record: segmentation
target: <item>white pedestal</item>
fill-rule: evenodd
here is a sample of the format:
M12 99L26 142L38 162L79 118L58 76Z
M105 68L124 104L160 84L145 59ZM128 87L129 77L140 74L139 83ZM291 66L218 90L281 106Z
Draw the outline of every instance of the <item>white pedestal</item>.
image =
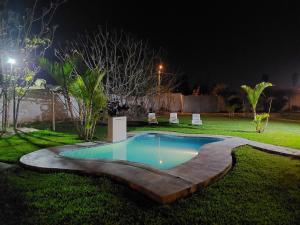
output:
M110 142L117 142L122 141L127 139L127 119L124 115L124 117L109 117L108 120L108 131L107 140Z

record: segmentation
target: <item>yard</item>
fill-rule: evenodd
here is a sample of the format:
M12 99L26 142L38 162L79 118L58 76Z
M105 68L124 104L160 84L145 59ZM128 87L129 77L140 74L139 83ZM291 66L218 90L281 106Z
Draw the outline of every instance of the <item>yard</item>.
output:
M0 183L1 194L0 201L2 208L0 212L0 224L145 224L297 224L300 219L300 161L286 157L268 154L246 146L238 148L235 152L235 166L223 179L189 197L169 205L161 206L152 202L123 185L104 177L95 177L62 173L41 173L17 167L1 172ZM130 131L145 130L163 130L190 133L219 134L244 137L253 140L300 149L300 122L271 121L265 133L257 134L248 119L213 116L203 116L204 125L200 127L190 126L190 117L179 117L181 125L168 125L166 117L160 118L158 126L138 125L128 127ZM1 138L0 143L0 161L16 163L19 157L29 152L42 148L79 142L70 124L58 124L58 133L47 130L48 124L37 124L32 126L45 130L33 133ZM100 139L105 136L105 130L102 125L97 131L96 136Z
M231 224L300 224L300 75L296 54L298 47L298 6L290 3L280 4L261 4L252 8L247 4L202 4L203 13L198 13L200 7L182 3L137 4L129 1L119 1L118 7L98 1L34 0L29 1L9 0L0 2L0 63L0 225L26 225L171 224ZM128 138L128 132L144 132ZM213 19L207 20L211 13L215 11ZM275 14L279 9L281 17ZM184 29L184 35L177 33Z
M222 116L206 116L208 115L202 117L204 122L203 126L199 127L191 125L190 116L180 116L180 125L169 125L167 116L163 116L159 118L159 125L151 126L144 124L129 124L128 131L147 131L151 130L172 131L186 133L211 134L237 136L260 142L300 149L300 121L289 122L284 120L275 120L270 122L266 131L261 134L257 134L250 119L237 117L235 118L230 118ZM0 141L0 160L5 161L17 161L20 156L38 149L50 146L56 146L75 143L80 141L77 137L75 130L72 124L64 123L57 123L57 132L51 132L51 124L44 123L42 124L34 124L30 126L43 130L41 131L29 134L19 134L15 136L7 138L2 138ZM99 125L95 135L100 140L105 138L106 134L106 127Z

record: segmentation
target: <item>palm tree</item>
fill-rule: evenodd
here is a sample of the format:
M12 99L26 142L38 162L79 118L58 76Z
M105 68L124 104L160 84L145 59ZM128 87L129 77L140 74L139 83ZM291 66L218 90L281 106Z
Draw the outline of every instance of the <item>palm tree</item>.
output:
M92 69L88 69L83 73L78 73L77 69L79 62L73 58L67 58L63 63L52 63L45 58L40 58L39 62L42 68L48 72L55 80L57 84L61 87L65 100L66 106L75 125L79 136L86 140L91 140L94 134L96 123L100 116L103 109L106 105L107 100L103 88L102 80L105 74L105 73L97 68ZM77 108L71 100L71 97L76 98Z
M68 86L71 94L76 100L78 104L79 114L79 136L87 140L92 140L94 133L96 124L101 115L101 113L107 104L107 99L104 93L104 90L102 82L105 73L97 68L89 69L81 75L76 75L75 79L72 80Z
M256 110L257 104L261 95L265 88L272 86L273 86L273 84L268 82L262 82L258 84L253 88L250 88L252 87L246 85L242 85L241 88L246 92L248 100L252 107L253 115L255 121L257 115Z

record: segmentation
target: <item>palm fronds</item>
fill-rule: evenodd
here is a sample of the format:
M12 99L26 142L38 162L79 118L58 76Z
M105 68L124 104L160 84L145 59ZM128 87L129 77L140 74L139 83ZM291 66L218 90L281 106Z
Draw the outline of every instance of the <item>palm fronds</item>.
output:
M269 113L264 113L257 115L256 110L257 105L260 97L265 88L273 86L273 84L268 82L262 82L258 84L253 88L250 88L252 87L246 85L242 85L241 88L246 92L249 103L251 104L253 113L254 121L256 124L256 131L260 133L264 131L265 126L262 125L262 121L269 118Z

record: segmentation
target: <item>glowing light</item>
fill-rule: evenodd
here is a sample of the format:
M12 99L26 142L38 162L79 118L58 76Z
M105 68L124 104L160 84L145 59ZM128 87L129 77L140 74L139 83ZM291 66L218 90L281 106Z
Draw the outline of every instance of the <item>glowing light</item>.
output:
M162 70L163 69L163 65L161 63L159 66L159 70Z
M8 58L8 59L7 63L12 65L15 64L16 64L16 60L12 58Z
M158 162L161 164L164 162L161 160Z

